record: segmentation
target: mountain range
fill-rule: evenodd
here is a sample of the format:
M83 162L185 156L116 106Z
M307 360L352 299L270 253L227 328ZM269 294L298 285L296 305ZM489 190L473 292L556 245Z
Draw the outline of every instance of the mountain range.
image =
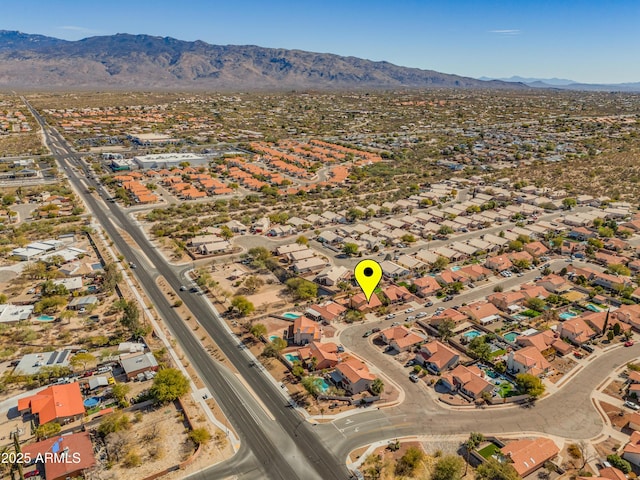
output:
M253 46L213 45L201 41L189 42L167 37L123 34L90 37L77 41L68 41L55 38L12 31L0 30L0 87L45 89L54 88L197 89L256 90L397 88L401 87L418 88L446 87L519 89L526 88L524 84L492 80L486 81L428 70L398 66L393 64L331 54Z
M617 91L636 92L640 91L640 82L623 83L615 84L591 84L579 82L572 80L556 78L529 78L517 76L513 76L508 78L479 77L479 79L484 81L497 80L508 82L514 82L518 84L522 84L534 88L552 88L574 90L605 91Z

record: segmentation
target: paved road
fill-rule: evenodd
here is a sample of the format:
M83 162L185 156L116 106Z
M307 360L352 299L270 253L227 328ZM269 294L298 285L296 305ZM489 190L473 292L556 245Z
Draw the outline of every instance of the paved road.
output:
M314 433L315 427L304 421L293 409L285 408L285 401L281 393L269 382L261 371L248 366L248 359L243 350L238 348L237 340L224 328L223 322L204 297L179 291L179 286L184 282L153 247L142 233L117 206L98 201L96 197L86 193L86 184L102 188L89 178L81 178L72 166L77 166L86 175L88 170L56 131L47 127L35 110L31 109L43 128L50 149L74 186L125 258L139 265L134 272L155 307L160 313L172 332L179 340L184 350L240 436L244 449L228 461L213 467L200 474L198 478L218 478L232 474L240 478L305 479L349 479L349 474L343 462L331 453ZM155 283L155 269L179 294L187 306L258 395L275 420L270 420L246 389L228 370L208 356L183 320L177 315ZM128 232L144 254L131 248L122 238L116 226Z

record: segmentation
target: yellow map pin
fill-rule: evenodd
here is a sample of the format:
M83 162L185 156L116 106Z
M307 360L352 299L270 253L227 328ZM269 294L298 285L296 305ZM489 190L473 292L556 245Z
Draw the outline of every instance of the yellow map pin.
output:
M365 295L368 303L372 295L379 283L382 277L382 267L374 260L366 259L359 262L354 269L354 275L357 282Z

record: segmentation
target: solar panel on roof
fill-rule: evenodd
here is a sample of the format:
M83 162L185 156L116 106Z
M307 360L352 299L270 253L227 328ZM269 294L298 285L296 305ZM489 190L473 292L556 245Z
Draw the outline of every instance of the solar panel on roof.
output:
M68 350L64 350L59 357L57 363L61 363L65 361L65 360L69 354L69 352Z
M51 364L55 363L56 358L58 354L58 352L53 352L53 354L52 354L47 362L47 365L51 365Z

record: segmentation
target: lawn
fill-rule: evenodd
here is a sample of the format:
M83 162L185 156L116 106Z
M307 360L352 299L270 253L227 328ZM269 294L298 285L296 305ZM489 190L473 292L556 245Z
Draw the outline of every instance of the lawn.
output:
M539 317L538 316L542 314L541 313L537 311L530 309L528 309L521 312L520 313L521 315L531 318Z
M492 359L499 356L504 355L506 352L506 350L502 349L498 349L490 354L490 358Z
M500 448L496 445L493 443L489 443L489 444L477 452L483 457L483 458L488 459L493 455L500 452Z

